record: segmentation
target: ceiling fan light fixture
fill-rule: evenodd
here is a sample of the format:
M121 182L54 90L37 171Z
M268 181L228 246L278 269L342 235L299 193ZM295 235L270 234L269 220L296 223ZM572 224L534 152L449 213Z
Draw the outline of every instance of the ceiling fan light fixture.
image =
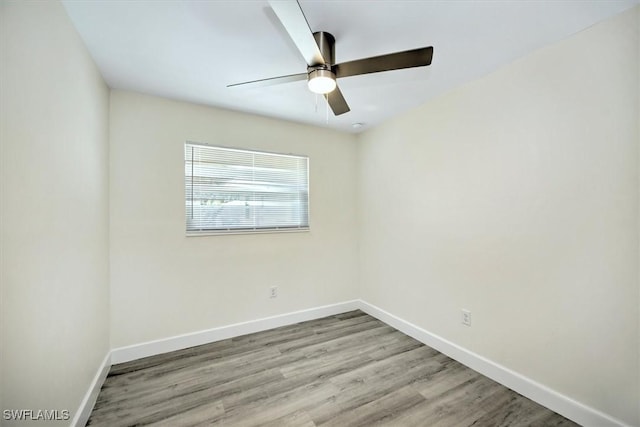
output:
M325 94L329 93L335 89L337 85L336 82L336 77L334 73L330 70L322 69L316 69L309 72L308 77L308 86L311 91L318 94Z

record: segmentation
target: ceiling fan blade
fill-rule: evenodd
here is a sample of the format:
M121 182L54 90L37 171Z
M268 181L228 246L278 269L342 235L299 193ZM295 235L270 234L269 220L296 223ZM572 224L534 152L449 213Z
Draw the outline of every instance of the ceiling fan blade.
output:
M291 38L309 66L318 65L322 65L326 62L322 55L307 21L297 0L269 0L269 4L281 22Z
M433 51L433 47L426 47L400 52L356 60L335 65L334 72L338 78L364 74L430 65L432 61Z
M337 86L334 90L324 95L329 105L336 116L346 113L350 111L350 109L339 88Z
M240 86L248 88L269 86L291 82L303 80L307 80L307 73L300 73L291 75L275 77L270 78L238 83L227 85L227 87L238 87Z

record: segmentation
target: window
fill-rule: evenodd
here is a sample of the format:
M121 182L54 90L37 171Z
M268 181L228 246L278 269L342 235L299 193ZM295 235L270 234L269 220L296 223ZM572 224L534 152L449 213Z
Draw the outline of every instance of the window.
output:
M308 157L277 154L219 147L191 143L185 143L185 191L186 225L187 234L228 233L278 231L296 231L309 229L308 212Z

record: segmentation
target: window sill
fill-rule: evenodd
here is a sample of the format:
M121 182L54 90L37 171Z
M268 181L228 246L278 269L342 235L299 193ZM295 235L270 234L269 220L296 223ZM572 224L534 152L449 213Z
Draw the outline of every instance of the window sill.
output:
M293 228L271 229L240 229L218 230L194 231L186 231L186 237L214 236L225 235L236 235L259 234L269 234L310 232L309 226L304 228Z

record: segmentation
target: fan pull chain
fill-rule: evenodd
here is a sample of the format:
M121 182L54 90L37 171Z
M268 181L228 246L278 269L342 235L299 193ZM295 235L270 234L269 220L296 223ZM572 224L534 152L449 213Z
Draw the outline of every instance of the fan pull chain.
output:
M316 92L315 97L315 112L317 115L318 111L318 95Z
M329 108L328 99L327 97L326 108L326 125L330 124L329 123Z

